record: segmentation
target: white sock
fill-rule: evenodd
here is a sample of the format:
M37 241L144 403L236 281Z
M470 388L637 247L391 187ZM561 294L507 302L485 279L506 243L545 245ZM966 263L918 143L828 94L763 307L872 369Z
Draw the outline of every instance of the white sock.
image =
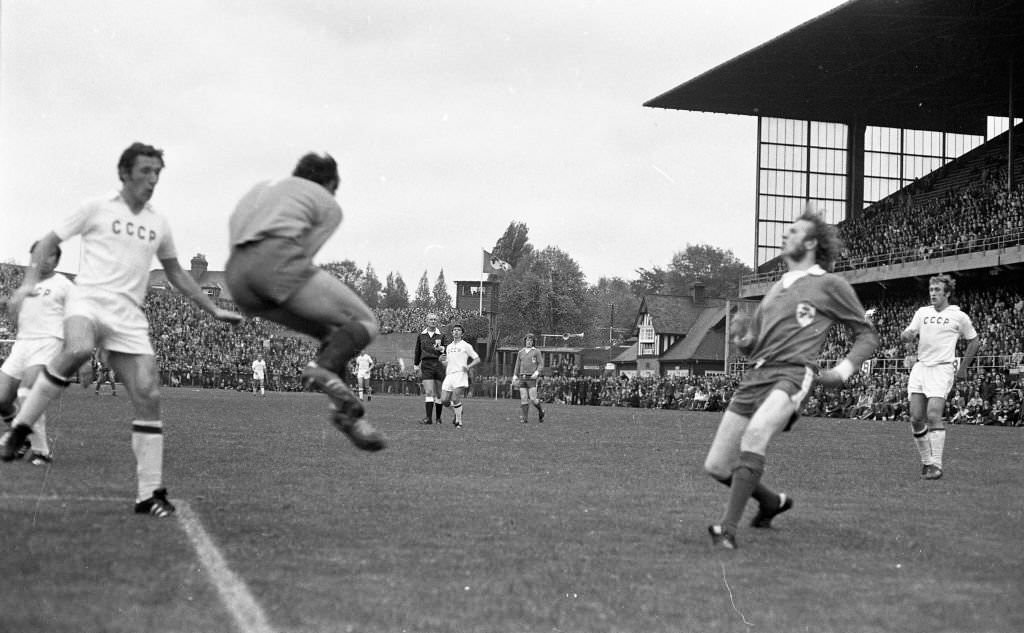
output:
M50 450L46 435L46 416L44 412L35 422L32 426L32 431L28 438L33 452L39 453L49 456ZM19 387L17 391L17 402L20 409L24 401L31 389L24 387Z
M927 428L920 432L913 432L914 441L920 456L921 462L922 464L927 465L932 463L932 448L928 438L929 432Z
M455 416L455 421L458 425L462 423L463 404L459 402L452 404L452 408Z
M138 496L137 502L150 498L155 490L162 487L162 471L163 443L162 424L161 420L149 421L135 420L132 424L132 446L137 462Z
M38 376L25 398L14 420L12 425L25 424L32 426L40 416L44 413L50 402L61 394L64 387L53 382L44 374Z
M943 455L946 433L945 429L931 429L928 435L931 451L932 463L940 468L942 467L943 459Z

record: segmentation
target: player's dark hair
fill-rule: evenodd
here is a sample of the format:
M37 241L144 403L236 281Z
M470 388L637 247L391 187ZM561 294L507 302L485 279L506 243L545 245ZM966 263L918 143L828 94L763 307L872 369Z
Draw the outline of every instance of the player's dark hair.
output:
M55 245L55 250L57 257L57 261L59 261L62 255L62 251L59 245ZM33 242L30 248L30 254L34 253L36 248L39 243L38 239L37 241Z
M532 333L526 333L523 338L524 345L526 341L526 340L531 339L535 342L536 342L536 338L534 334Z
M815 262L824 269L831 271L837 258L843 247L843 243L838 234L836 227L826 221L820 212L807 207L798 219L808 222L812 225L805 238L817 240L817 246L815 250Z
M929 279L929 286L935 283L939 283L943 285L948 296L952 296L955 290L956 282L949 274L940 274L939 275L933 276Z
M293 176L312 181L326 188L332 181L340 180L337 163L329 153L319 154L311 152L301 157L293 172Z
M156 158L161 161L161 167L165 166L163 154L163 150L157 148L140 142L134 142L122 152L117 165L119 178L123 180L122 175L125 172L130 172L135 163L136 157L141 156L146 156Z
M458 323L454 323L456 324L451 324L450 328L453 332L455 328L461 329L460 330L464 333L465 333L465 329L463 325Z

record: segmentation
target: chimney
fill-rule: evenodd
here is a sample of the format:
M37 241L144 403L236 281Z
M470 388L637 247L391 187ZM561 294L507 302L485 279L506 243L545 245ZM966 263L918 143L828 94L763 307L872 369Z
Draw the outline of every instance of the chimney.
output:
M695 305L704 305L705 301L705 286L704 282L698 282L693 283L692 290L692 300Z
M195 255L190 262L191 266L190 273L193 278L196 282L199 282L202 276L207 272L208 264L204 255L200 253Z

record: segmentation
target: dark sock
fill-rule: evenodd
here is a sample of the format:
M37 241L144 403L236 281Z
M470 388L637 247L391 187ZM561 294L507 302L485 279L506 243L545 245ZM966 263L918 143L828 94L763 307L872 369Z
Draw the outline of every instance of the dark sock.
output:
M521 405L521 413L523 420L527 420L528 418L529 406L528 404L523 404L525 405Z
M425 418L430 421L433 411L433 404L434 406L433 400L429 402L425 402Z
M434 408L436 420L440 422L442 418L443 404L440 402L435 402L435 408Z
M747 502L758 485L764 469L765 456L751 452L745 451L740 454L739 465L733 470L729 499L721 523L726 531L735 533Z
M316 361L318 365L342 377L348 362L372 340L365 327L357 321L353 320L348 322L332 331L324 340Z
M763 484L759 482L755 488L751 495L761 506L770 509L777 509L781 504L781 499L779 494L769 489ZM732 477L721 478L713 476L712 477L727 487L731 487Z

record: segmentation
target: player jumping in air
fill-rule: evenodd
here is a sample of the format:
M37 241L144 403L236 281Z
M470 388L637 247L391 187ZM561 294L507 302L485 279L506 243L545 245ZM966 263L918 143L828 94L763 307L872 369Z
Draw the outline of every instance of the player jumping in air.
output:
M228 285L235 301L246 314L268 319L321 340L319 355L302 371L303 383L319 387L331 401L331 423L361 449L376 452L386 446L385 439L363 417L363 405L342 379L348 362L378 334L378 324L372 311L351 288L325 271L312 265L312 259L341 223L342 211L334 196L340 182L337 164L331 155L310 153L300 159L291 176L278 181L258 183L240 200L229 220L231 254L225 270Z
M949 301L955 288L955 281L945 274L932 277L929 281L930 305L918 308L909 325L901 334L901 339L909 344L917 337L916 361L911 371L907 386L913 437L922 463L921 477L931 480L939 479L943 473L943 456L946 433L943 418L946 399L952 389L955 379L963 379L980 346L980 340L969 316ZM961 337L968 342L958 369L955 366L956 343Z
M834 228L811 210L805 211L788 229L781 251L789 270L775 283L761 301L751 320L737 319L730 334L737 346L754 363L744 376L720 422L704 465L706 473L729 488L729 496L720 520L708 528L713 546L735 549L738 524L749 498L753 497L760 507L751 524L755 528L768 528L773 518L793 507L793 500L787 495L770 490L761 482L769 442L776 434L790 428L815 379L816 360L832 323L848 325L854 338L851 350L834 368L822 371L816 379L826 387L839 386L855 373L876 347L879 339L851 285L843 278L827 272L841 247Z

